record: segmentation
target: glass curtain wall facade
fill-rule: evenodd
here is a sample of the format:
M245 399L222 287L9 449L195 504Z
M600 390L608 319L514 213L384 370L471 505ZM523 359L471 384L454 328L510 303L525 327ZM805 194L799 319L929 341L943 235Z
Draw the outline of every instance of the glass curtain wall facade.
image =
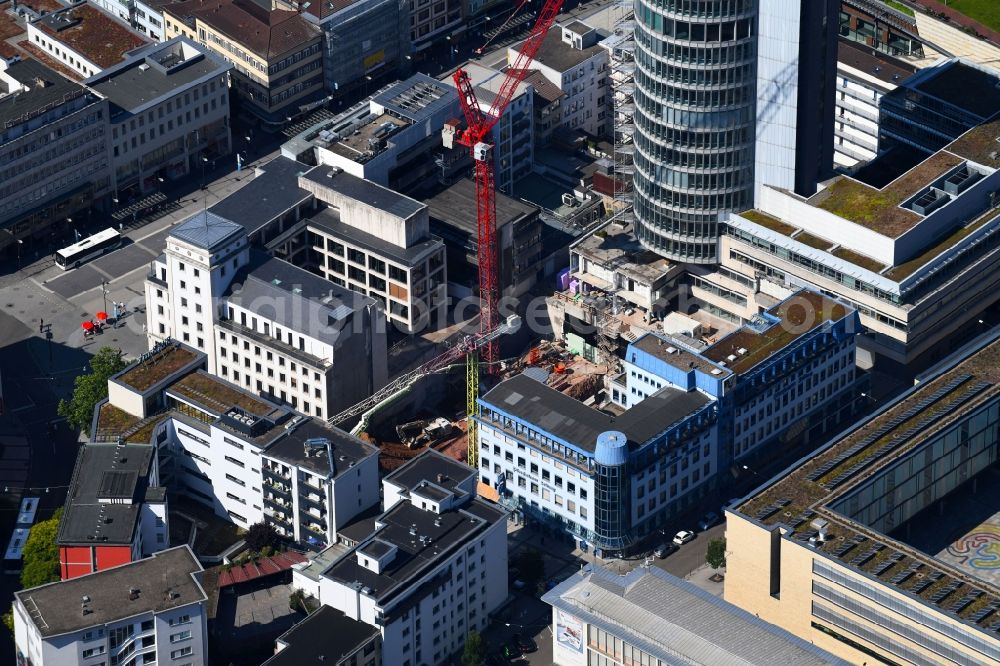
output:
M636 111L634 197L637 237L646 247L670 259L688 263L712 263L717 261L718 220L721 213L745 210L753 205L756 89L756 40L757 0L636 0L636 50L635 95Z

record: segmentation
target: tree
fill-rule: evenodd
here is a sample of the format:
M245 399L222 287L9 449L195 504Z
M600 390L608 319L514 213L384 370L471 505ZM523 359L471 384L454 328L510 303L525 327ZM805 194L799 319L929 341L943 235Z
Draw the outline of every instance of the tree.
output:
M726 540L722 538L710 540L707 546L706 557L706 561L713 570L717 570L726 566Z
M481 666L485 663L486 649L486 645L480 633L474 629L468 632L465 642L461 661L464 666Z
M2 614L2 618L3 624L10 632L12 636L15 630L14 627L14 619L13 606L6 612Z
M31 529L23 550L23 564L20 580L22 588L29 588L60 580L59 550L56 540L63 509L59 508L50 519L35 524Z
M58 414L66 418L70 425L89 434L93 414L94 406L108 396L107 379L122 370L129 364L123 359L123 352L119 349L103 346L90 361L90 372L76 376L73 395L70 401L60 400L58 407Z
M256 553L268 547L274 550L279 545L280 541L279 537L274 527L264 522L260 522L250 526L244 538L246 544L249 551Z

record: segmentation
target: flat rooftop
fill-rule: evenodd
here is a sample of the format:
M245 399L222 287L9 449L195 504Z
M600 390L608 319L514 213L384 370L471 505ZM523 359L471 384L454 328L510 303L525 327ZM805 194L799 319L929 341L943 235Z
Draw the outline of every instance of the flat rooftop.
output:
M598 43L582 49L577 49L562 40L562 29L549 30L533 61L546 66L558 72L564 72L579 65L604 49ZM513 50L520 51L525 43L521 42L511 47Z
M900 205L942 175L962 162L962 158L947 152L939 151L913 167L881 189L846 176L839 176L826 183L823 189L808 199L809 204L822 209L891 238L896 238L922 220L923 216Z
M161 348L150 355L145 355L112 379L141 393L146 391L175 374L187 368L193 368L204 356L184 346L178 342L174 341L161 346Z
M718 369L718 378L724 378L733 373L730 368L722 367L708 360L702 355L693 353L667 336L655 333L650 333L644 335L635 342L631 346L656 358L676 368L686 371L693 369L709 374Z
M1000 151L1000 118L984 123L966 132L944 148L944 150L991 168L997 168L997 162L993 155Z
M935 75L923 78L912 87L918 90L985 119L992 117L1000 111L1000 75L982 70L959 61L955 61Z
M35 23L45 34L79 54L102 69L110 67L122 61L126 53L148 43L146 39L104 13L87 4L81 4L74 7L47 14Z
M21 83L22 87L15 91L3 91L7 93L16 92L20 94L6 94L0 97L0 127L5 127L23 122L42 110L85 95L91 98L91 103L97 103L97 97L88 93L84 87L70 80L36 60L31 58L25 58L6 69L5 74Z
M463 178L432 197L426 200L432 224L439 223L456 228L466 233L473 240L478 237L476 190L475 184L471 179ZM497 191L496 196L496 211L497 229L538 213L538 208Z
M479 399L483 404L505 412L586 452L594 452L599 434L609 431L621 431L627 436L632 447L640 446L678 421L707 405L712 400L698 391L685 392L674 388L663 388L617 417L590 407L575 399L524 374L520 374L502 382Z
M408 121L386 113L382 113L354 130L349 134L327 141L320 136L317 140L318 145L325 147L336 154L356 162L365 162L386 148L389 137L412 123Z
M828 321L838 321L849 313L844 305L813 291L804 290L796 293L767 311L774 319L759 326L752 322L731 333L703 351L703 355L711 361L725 363L734 373L741 374L750 370L771 355L783 349L800 337Z
M274 417L284 410L255 396L232 384L203 371L200 371L187 375L169 386L167 390L201 407L206 411L217 416L224 414L232 407L237 407L250 414L260 417Z
M294 160L280 156L255 169L255 175L242 187L208 209L208 212L243 227L247 235L251 235L286 212L298 206L312 198L312 194L298 185L298 176L311 168Z
M313 450L306 456L305 440L315 438L321 438L330 441L333 455L333 479L341 476L363 460L377 454L378 448L341 430L327 426L325 422L315 419L307 419L287 434L276 441L263 452L266 456L306 469L324 478L329 477L331 465L324 448Z
M349 618L340 611L324 604L318 609L278 638L277 642L285 647L264 662L261 666L299 666L324 663L334 664L359 649L379 633L378 628Z
M604 568L588 565L545 594L541 599L553 607L600 627L613 626L615 635L668 663L681 663L704 666L739 664L746 666L848 666L849 663L770 623L656 567L638 567L624 576Z
M935 378L922 383L898 402L813 456L799 461L788 474L771 482L731 510L765 526L782 524L791 529L788 537L805 543L817 532L809 525L816 516L828 520L828 537L816 550L868 575L884 585L892 586L952 614L996 638L1000 625L995 610L1000 609L1000 590L986 581L970 579L969 572L921 552L877 530L854 521L830 507L919 446L1000 393L1000 341L996 341L971 354ZM969 597L969 602L953 607L958 600ZM945 596L934 596L947 590Z
M142 560L94 573L17 592L15 596L21 601L42 637L48 638L114 622L147 613L161 613L192 604L206 601L207 597L198 579L202 568L188 546L182 546L162 551ZM81 600L85 597L89 598L87 615L81 612ZM138 594L130 593L137 588Z
M150 445L131 444L123 446L101 443L88 443L80 448L64 507L64 514L59 526L57 543L61 545L126 545L132 543L142 502L146 495L153 458L153 449Z
M899 84L917 71L916 67L906 61L890 56L864 44L843 38L838 38L838 63L862 72L885 83L890 87L894 87Z
M122 113L137 113L174 95L181 94L195 84L226 73L233 67L207 49L197 45L183 37L177 37L164 43L151 45L128 60L105 70L87 81L87 85L109 99L112 105L112 117Z
M477 476L477 471L462 463L433 449L429 449L409 461L386 476L383 480L412 491L425 480L452 491L456 490L458 485L473 477Z
M357 584L381 606L388 605L458 549L462 548L491 525L507 518L504 511L477 498L461 508L439 514L418 508L406 501L398 503L378 518L381 528L357 546L363 551L370 541L377 540L396 546L397 552L379 574L359 564L352 549L322 574L347 585Z
M426 208L426 205L409 197L365 179L359 178L334 167L326 166L316 166L300 176L311 182L334 191L348 198L403 219L409 218L416 215Z
M586 236L572 248L572 251L603 267L612 267L615 271L630 275L651 285L668 274L672 266L669 261L641 246L630 229L614 224L608 224L596 232Z

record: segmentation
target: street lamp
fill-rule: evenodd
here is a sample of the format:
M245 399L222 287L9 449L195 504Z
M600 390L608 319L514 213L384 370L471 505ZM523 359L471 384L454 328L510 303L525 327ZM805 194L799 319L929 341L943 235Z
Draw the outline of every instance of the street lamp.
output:
M741 466L744 471L748 471L752 473L755 477L759 474L754 470L752 469L748 466L744 464L744 465Z
M21 248L23 244L23 239L16 239L17 243L17 250L18 254L17 259L17 271L21 271Z
M102 280L101 285L102 289L103 302L104 306L103 310L106 314L107 310L107 284L106 280Z
M205 189L205 172L206 164L210 161L207 157L203 155L201 158L201 189Z

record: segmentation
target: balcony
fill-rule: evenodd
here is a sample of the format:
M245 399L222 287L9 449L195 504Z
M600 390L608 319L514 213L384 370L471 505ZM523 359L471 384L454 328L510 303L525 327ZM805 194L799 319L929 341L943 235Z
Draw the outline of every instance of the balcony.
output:
M278 469L263 465L262 469L266 477L271 477L280 481L286 482L291 480L291 472L283 472Z
M299 497L301 504L317 507L325 513L326 505L325 498L309 493L300 492Z
M303 522L300 522L300 527L306 532L317 537L321 538L325 540L327 537L325 530L319 526L315 524L307 524Z

